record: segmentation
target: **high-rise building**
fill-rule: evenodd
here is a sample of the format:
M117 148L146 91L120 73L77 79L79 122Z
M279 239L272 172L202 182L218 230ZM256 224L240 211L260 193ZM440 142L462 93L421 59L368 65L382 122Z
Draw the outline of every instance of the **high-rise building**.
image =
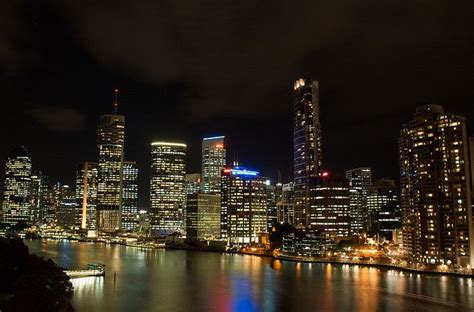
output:
M277 222L277 187L274 185L272 185L270 180L266 180L265 183L265 188L267 200L267 232L271 232L272 228Z
M99 152L98 173L97 223L97 226L100 231L111 232L118 230L121 226L122 185L123 171L124 148L125 130L125 116L117 114L117 99L114 105L115 108L112 114L101 116L97 134L97 144Z
M226 150L224 144L225 136L215 136L213 137L207 137L202 139L202 182L201 186L204 193L216 194L220 194L221 171L226 164Z
M47 200L48 184L48 180L47 176L44 176L41 171L39 171L32 174L31 178L30 201L30 205L32 221L34 223L42 223L43 221L44 214L47 209Z
M303 79L298 79L294 84L293 96L294 116L294 131L293 136L294 150L294 172L295 194L295 221L297 226L303 226L307 225L308 210L310 205L309 201L310 183L311 177L320 175L322 171L322 141L319 108L319 84L317 80Z
M371 188L367 197L367 207L369 219L368 220L368 227L369 231L377 233L379 239L392 240L394 232L400 229L401 225L400 207L397 188L394 180L388 179L382 179L373 183Z
M192 173L194 174L186 174L185 178L186 184L186 194L189 195L199 193L201 188L201 174L197 173Z
M261 177L259 172L251 170L238 166L231 166L223 169L221 179L221 238L226 240L230 244L246 244L254 242L259 243L262 235L267 232L267 201L265 187L265 178Z
M413 260L428 263L438 263L463 265L474 264L471 256L473 239L472 224L471 189L469 172L468 149L465 118L444 112L442 106L436 105L426 105L417 107L414 118L403 126L400 132L399 142L400 160L400 176L403 246L405 255Z
M295 219L294 196L294 182L289 182L291 183L281 184L281 186L277 185L277 190L281 189L281 193L277 196L279 200L277 203L277 221L281 224L286 224L295 225Z
M59 204L57 212L56 211L57 225L66 228L72 228L77 227L76 222L76 215L77 207L75 193L68 185L61 185L59 192Z
M125 161L123 167L123 184L122 191L123 189L122 200L122 211L121 215L122 221L122 229L129 231L133 231L137 229L138 223L138 169L136 161Z
M187 220L186 225L186 230L187 238L203 240L214 240L220 238L221 230L220 220L221 216L221 196L217 194L194 193L187 196L187 203L186 207L187 211L186 216Z
M350 232L350 199L349 184L346 178L334 176L330 176L324 172L320 177L314 178L311 185L310 200L311 204L309 218L311 228L317 231L326 237L335 238L348 237Z
M31 212L30 194L31 186L32 161L25 146L20 147L15 149L8 155L5 166L5 175L2 207L3 215L3 222L12 223L24 222L29 223L33 221L33 216Z
M350 205L351 227L351 235L360 235L367 232L368 222L368 215L367 198L372 182L371 168L361 167L362 168L357 168L346 171L346 178L348 179L350 188Z
M76 186L75 191L77 212L76 210L76 225L82 229L95 230L97 218L96 213L97 197L98 189L97 191L98 168L97 163L89 162L78 163L76 174Z
M153 142L151 145L151 170L150 193L151 207L150 205L151 230L153 235L166 235L174 232L185 233L185 220L186 186L185 180L186 170L186 145L181 143L163 142Z

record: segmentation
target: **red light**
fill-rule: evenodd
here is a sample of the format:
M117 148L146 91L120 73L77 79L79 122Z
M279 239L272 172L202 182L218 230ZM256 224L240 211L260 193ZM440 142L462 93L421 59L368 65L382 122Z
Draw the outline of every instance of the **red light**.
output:
M329 175L329 173L325 171L325 172L322 173L323 178L324 177L328 177Z
M116 92L120 91L118 89L114 89L114 92L118 93Z

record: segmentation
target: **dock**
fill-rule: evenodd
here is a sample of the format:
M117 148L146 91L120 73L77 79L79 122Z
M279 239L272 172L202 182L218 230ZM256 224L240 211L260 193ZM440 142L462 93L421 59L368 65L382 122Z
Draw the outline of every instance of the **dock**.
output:
M72 278L87 277L101 276L105 276L105 265L101 264L88 264L88 268L87 269L79 270L64 270L64 271L68 276Z

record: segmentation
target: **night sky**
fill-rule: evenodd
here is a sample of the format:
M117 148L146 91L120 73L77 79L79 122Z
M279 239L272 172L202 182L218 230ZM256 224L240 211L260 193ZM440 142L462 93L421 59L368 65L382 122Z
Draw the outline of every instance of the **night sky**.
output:
M100 114L112 112L113 87L120 88L119 112L126 115L126 160L138 160L140 169L140 205L147 204L149 169L149 143L154 140L177 140L188 144L188 173L200 172L200 145L202 136L223 135L227 136L228 160L233 160L235 155L240 162L274 179L281 170L285 182L292 177L292 114L291 93L293 82L298 77L314 77L320 81L324 164L330 171L343 173L347 169L358 166L372 166L376 178L398 176L398 132L402 124L411 118L416 105L430 103L442 104L446 111L465 115L470 123L474 117L474 3L470 1L382 1L378 0L300 1L177 1L86 1L3 0L0 4L0 123L2 138L0 157L2 163L13 146L24 144L30 149L35 168L41 170L53 180L73 184L77 162L96 159L96 129Z

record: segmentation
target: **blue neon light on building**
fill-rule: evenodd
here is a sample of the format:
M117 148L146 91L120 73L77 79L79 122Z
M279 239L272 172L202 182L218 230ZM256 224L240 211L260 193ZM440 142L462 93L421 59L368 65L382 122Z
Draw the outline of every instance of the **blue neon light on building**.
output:
M208 137L202 139L204 140L208 140L221 139L225 138L225 136L224 136L216 136L212 137Z

